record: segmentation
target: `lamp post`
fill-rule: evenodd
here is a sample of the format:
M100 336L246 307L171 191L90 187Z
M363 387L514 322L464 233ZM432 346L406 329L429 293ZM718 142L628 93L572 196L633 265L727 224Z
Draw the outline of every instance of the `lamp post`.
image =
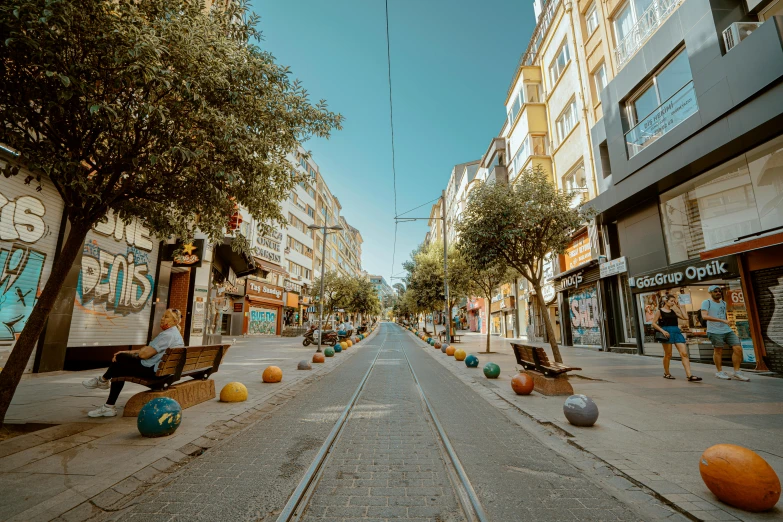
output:
M319 332L317 353L321 352L323 329L323 314L324 292L325 261L326 253L326 242L328 231L340 231L344 229L341 225L327 226L328 213L324 215L323 226L313 225L309 225L307 229L314 230L322 230L323 237L322 238L322 250L321 273L319 308Z

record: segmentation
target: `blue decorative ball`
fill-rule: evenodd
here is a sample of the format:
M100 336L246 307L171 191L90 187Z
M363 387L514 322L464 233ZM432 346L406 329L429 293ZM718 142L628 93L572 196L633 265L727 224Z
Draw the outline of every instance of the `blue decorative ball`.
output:
M181 423L182 415L182 408L176 400L166 397L160 397L151 400L143 406L138 415L137 420L137 427L142 436L147 437L160 437L169 435L175 432Z
M445 343L443 343L441 347L441 349L442 353L446 353L446 351L449 345Z
M475 368L479 365L479 360L477 356L470 354L472 355L468 355L465 359L465 363L467 367L471 368Z
M335 353L339 353L342 351L342 347L340 343L336 343L333 348Z
M580 427L589 427L594 425L598 418L599 414L598 408L594 401L585 395L581 394L575 394L566 399L563 408L564 414L570 424Z

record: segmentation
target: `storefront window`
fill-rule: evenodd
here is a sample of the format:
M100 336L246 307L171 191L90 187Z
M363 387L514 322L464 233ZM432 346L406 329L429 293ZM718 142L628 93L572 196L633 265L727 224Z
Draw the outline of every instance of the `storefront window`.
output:
M670 264L698 257L700 252L731 244L749 235L761 235L783 226L783 136L770 142L724 164L661 196L661 213Z

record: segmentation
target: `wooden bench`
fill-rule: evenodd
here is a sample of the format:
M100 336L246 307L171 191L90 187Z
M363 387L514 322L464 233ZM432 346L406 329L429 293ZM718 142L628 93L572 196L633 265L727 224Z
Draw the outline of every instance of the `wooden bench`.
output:
M461 335L452 333L451 336L451 342L454 343L461 343L460 339ZM442 342L445 341L446 336L445 334L445 330L438 332L438 337Z
M230 345L224 345L194 346L167 349L158 365L158 369L154 378L130 377L116 377L117 381L131 382L148 387L151 391L138 393L129 399L124 408L123 417L136 416L143 405L155 398L168 397L178 401L183 409L216 397L214 381L208 378L218 371L220 364ZM193 379L180 383L179 381L189 376Z
M564 364L550 361L544 349L540 347L535 347L511 343L518 364L527 370L534 370L539 372L548 377L554 377L575 370L581 370L581 368L574 367L570 367Z

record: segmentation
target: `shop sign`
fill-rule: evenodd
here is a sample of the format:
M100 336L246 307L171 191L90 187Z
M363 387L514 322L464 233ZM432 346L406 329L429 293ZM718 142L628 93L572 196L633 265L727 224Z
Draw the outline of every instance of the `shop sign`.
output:
M255 247L255 254L260 257L268 260L274 263L279 265L281 262L281 255L275 253L269 250L259 247Z
M179 240L173 244L168 244L164 246L162 261L172 261L172 266L181 267L201 267L204 255L205 243L204 239L194 239L196 240L185 242Z
M600 278L604 278L628 272L627 271L627 261L625 256L609 261L599 264L600 274Z
M542 296L545 302L546 303L550 303L555 297L556 293L555 288L552 282L548 282L542 286Z
M234 284L228 283L225 286L225 293L231 295L236 295L241 296L245 295L245 285L243 280L236 280Z
M244 304L243 302L238 302L233 304L233 310L235 313L239 313L243 312L243 308Z
M680 286L717 279L738 278L738 268L735 256L727 256L707 261L681 263L653 273L642 274L629 278L629 286L636 291L647 290L655 290L665 287Z
M572 288L576 288L582 283L583 279L583 271L579 271L575 273L561 279L560 278L561 287L563 290Z
M283 288L252 280L247 280L246 285L248 295L255 295L272 299L282 300Z
M585 263L589 262L592 258L592 254L589 235L586 233L581 235L571 242L570 246L567 248L565 256L565 271L575 268Z

